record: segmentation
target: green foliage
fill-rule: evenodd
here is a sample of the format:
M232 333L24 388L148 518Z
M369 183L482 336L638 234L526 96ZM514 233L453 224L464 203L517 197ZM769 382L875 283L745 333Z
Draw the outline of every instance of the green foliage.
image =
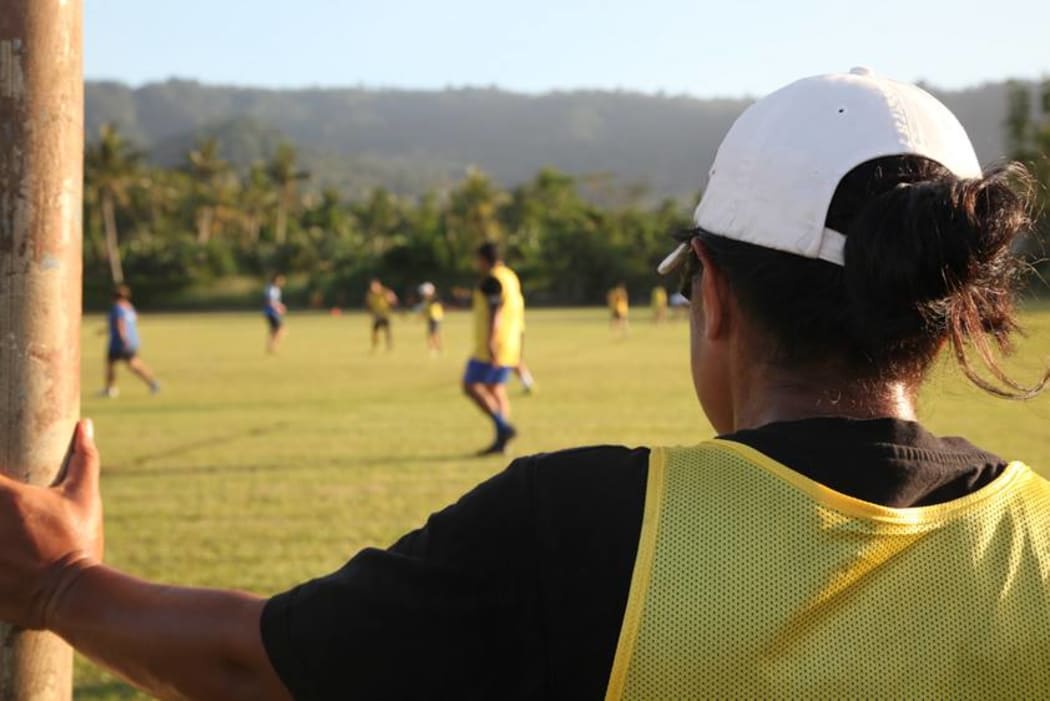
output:
M608 286L621 279L643 291L655 284L654 266L668 247L667 233L688 223L686 209L672 199L647 208L634 196L626 206L602 206L580 193L588 184L551 168L541 169L532 180L508 192L481 170L472 167L450 191L406 198L379 186L357 201L346 201L335 188L309 189L310 173L299 166L296 148L282 142L268 159L241 173L228 165L215 138L204 138L189 150L178 168L147 167L115 127L106 125L101 140L89 150L85 207L87 300L92 307L105 303L116 260L138 299L152 305L176 306L188 288L200 289L230 276L263 276L279 271L304 280L302 297L290 296L291 302L342 306L359 304L367 279L378 275L406 297L424 279L446 288L473 284L473 251L485 240L502 244L508 260L520 273L532 303L600 303ZM100 204L107 196L111 211L107 217ZM254 307L258 300L251 294L243 302Z
M1050 78L1043 81L1036 91L1029 85L1021 83L1009 84L1007 117L1004 124L1011 158L1025 163L1034 179L1036 235L1030 243L1028 251L1045 278L1050 277L1050 265L1047 261L1050 256ZM1033 100L1033 92L1037 93L1037 99Z

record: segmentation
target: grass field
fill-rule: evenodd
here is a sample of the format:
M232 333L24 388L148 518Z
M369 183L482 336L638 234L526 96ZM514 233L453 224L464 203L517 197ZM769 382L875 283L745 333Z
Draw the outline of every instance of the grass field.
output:
M146 315L142 320L143 356L164 382L163 394L152 398L139 381L123 372L119 400L96 398L102 375L102 318L87 318L84 328L83 415L93 417L102 454L108 563L138 575L180 584L239 587L266 595L335 569L363 546L388 544L478 482L502 469L508 459L469 457L491 439L489 423L460 395L458 380L469 349L469 318L454 312L446 324L446 354L428 358L423 347L423 325L410 317L395 321L396 350L370 355L365 317L292 314L283 353L273 358L263 354L264 324L260 314ZM517 455L594 443L654 444L696 442L713 434L693 398L688 369L686 323L650 324L645 310L636 310L630 339L611 341L602 309L530 311L527 355L539 384L539 393L527 398L512 384L514 418L522 434L513 447ZM1050 476L1050 395L1025 404L992 399L966 387L953 371L940 370L922 400L926 423L937 432L959 434L1012 458L1021 458ZM83 660L77 660L77 699L143 698ZM1020 366L1031 371L1050 354L1050 307L1026 315L1031 337L1022 348Z

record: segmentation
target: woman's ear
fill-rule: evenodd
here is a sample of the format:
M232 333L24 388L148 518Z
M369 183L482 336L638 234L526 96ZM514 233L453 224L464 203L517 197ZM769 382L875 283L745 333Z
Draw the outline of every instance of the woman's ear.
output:
M729 285L724 273L715 265L709 253L698 238L694 238L691 243L693 251L702 264L702 273L694 280L693 298L701 300L703 308L703 335L707 340L712 341L724 339L730 329L731 306L729 298Z

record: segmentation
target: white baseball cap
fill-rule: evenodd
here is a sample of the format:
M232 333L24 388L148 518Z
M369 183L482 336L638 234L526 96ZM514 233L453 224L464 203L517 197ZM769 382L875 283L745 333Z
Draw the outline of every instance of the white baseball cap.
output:
M693 217L696 227L705 232L777 250L844 265L845 235L824 226L828 209L840 180L856 166L879 157L906 155L922 156L938 163L960 178L977 178L982 174L975 151L961 123L941 102L917 86L882 77L865 68L855 68L846 74L831 74L801 79L750 105L733 124L721 144L709 174L709 182ZM657 268L662 275L672 271L686 259L689 241L680 244Z

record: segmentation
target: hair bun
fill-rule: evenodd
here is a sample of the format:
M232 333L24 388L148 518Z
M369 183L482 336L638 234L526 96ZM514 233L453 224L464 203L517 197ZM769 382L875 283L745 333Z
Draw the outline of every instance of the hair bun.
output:
M1026 189L1030 180L1022 166L1011 165L977 179L958 179L947 173L931 179L900 182L869 199L847 228L844 279L854 333L863 346L902 342L918 335L947 334L968 376L980 386L1002 396L1028 395L1033 391L1008 380L995 361L995 351L1008 352L1010 333L1018 329L1013 315L1013 293L1025 265L1014 253L1015 242L1030 226ZM985 362L985 366L1006 388L993 386L976 375L967 359L967 347L973 347Z

